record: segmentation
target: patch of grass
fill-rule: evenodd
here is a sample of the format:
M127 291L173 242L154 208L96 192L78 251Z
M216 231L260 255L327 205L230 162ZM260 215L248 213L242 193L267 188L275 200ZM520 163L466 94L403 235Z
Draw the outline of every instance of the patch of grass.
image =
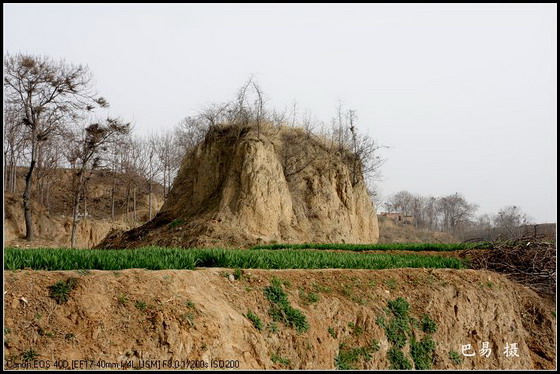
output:
M409 304L404 298L400 297L392 301L388 301L388 308L396 317L403 318L407 317L410 308Z
M247 318L251 321L253 325L257 330L262 331L263 327L263 324L260 318L255 314L251 311L249 310L246 315Z
M288 300L287 295L282 288L282 282L277 278L273 278L270 285L263 290L264 294L268 301L272 304L269 313L273 320L294 328L301 333L306 331L310 328L308 322L304 314L291 306Z
M186 300L184 304L186 307L194 309L196 307L194 302L190 300Z
M458 365L462 363L463 361L463 359L458 352L454 351L450 351L448 354L449 359L450 359L453 364Z
M277 323L276 322L272 322L268 324L267 329L269 332L273 333L277 333L279 332L279 328Z
M194 326L194 322L195 316L193 313L189 312L181 315L181 319L184 321L186 321L192 326Z
M35 360L39 355L33 348L31 348L23 352L22 357L22 361L26 362Z
M66 281L61 281L63 280L57 282L53 285L49 286L49 290L50 292L49 296L55 300L58 304L62 304L67 302L70 296L71 291L75 289L78 283L78 279L73 277L69 277Z
M313 291L317 293L330 293L332 292L332 288L327 286L322 285L317 283L313 283L312 286Z
M319 295L313 292L307 292L302 288L300 288L299 295L305 304L310 304L315 303L319 301Z
M390 368L397 370L408 370L412 369L412 363L405 356L403 352L399 349L395 347L391 347L388 351L388 359L391 364Z
M271 356L271 360L273 363L277 363L285 366L289 366L291 362L290 361L289 359L285 358L282 357L276 354L272 354Z
M120 294L117 298L118 303L121 305L125 305L127 304L129 300L128 296L124 294Z
M352 334L357 336L361 335L364 331L363 327L355 325L353 322L349 322L348 325L352 330Z
M422 317L421 322L421 327L423 332L428 333L435 333L437 330L437 324L427 315L425 313Z
M419 370L431 369L433 361L436 344L432 338L431 334L437 331L437 324L425 313L420 320L409 316L410 305L404 298L400 297L394 300L388 300L386 311L393 318L388 322L378 316L378 324L384 328L387 338L391 345L391 347L388 352L388 359L391 363L391 369L399 369L397 370L409 369L413 366ZM411 338L410 347L410 353L413 365L402 350L405 346L409 337ZM419 341L416 340L416 336L413 332L414 328L423 330L425 336Z
M426 370L432 368L433 358L436 346L435 342L433 340L430 335L425 335L419 343L413 339L411 343L411 355L414 363L415 369L420 370Z
M235 268L233 275L234 275L234 279L239 280L243 279L243 275L244 273L242 269L240 268Z
M75 338L75 334L73 333L66 333L64 337L66 341L67 340L74 340Z
M402 317L404 318L395 318L390 321L388 325L385 326L385 330L388 341L398 348L402 348L406 345L407 337L411 330L408 322L408 318Z
M3 331L5 335L7 335L11 333L11 329L9 328L4 328Z
M75 271L80 275L85 276L90 274L91 272L90 270L86 269L79 269Z
M389 279L384 282L386 286L390 288L391 290L395 290L397 288L398 284L396 280L394 279Z
M35 319L40 320L41 320L42 316L43 316L42 313L35 313Z
M335 365L337 369L342 370L349 370L356 369L356 363L362 358L365 360L372 360L372 353L376 352L379 348L379 346L376 347L372 344L366 347L349 347L343 343L339 345L339 352L335 360Z
M329 334L332 338L337 339L337 334L333 327L328 327L327 331L328 331Z
M379 351L380 347L380 342L377 340L375 339L371 341L369 348L370 348L372 352L376 352Z
M375 280L371 280L368 282L368 286L373 288L377 286L377 284Z
M254 251L229 249L194 249L188 250L176 248L146 247L137 249L109 250L87 249L23 249L5 248L4 269L11 270L30 268L34 270L74 270L79 269L118 270L136 268L152 270L175 269L194 269L198 267L217 267L246 269L250 268L271 269L318 269L333 268L356 269L381 269L409 267L414 268L465 268L464 262L454 257L427 256L412 254L399 255L389 254L369 254L287 250L283 251L265 250ZM285 287L290 287L289 283L285 282Z
M182 225L186 222L182 219L176 219L169 223L169 227L174 228L178 226Z
M146 302L142 301L136 301L135 303L135 307L139 310L143 312L145 312L147 310L147 306Z

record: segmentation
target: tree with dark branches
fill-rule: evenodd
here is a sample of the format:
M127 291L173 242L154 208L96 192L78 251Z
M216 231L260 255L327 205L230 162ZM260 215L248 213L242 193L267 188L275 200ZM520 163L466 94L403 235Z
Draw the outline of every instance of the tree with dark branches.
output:
M85 112L93 110L97 106L105 107L109 105L104 98L98 97L92 88L92 76L88 68L82 65L74 65L61 61L55 61L47 57L43 57L21 54L12 55L8 54L4 59L4 92L6 105L13 106L20 114L21 122L19 123L29 135L30 147L30 158L28 170L25 177L25 187L23 195L23 202L27 241L33 239L33 231L31 215L30 199L33 180L33 175L38 159L38 152L40 144L56 134L68 123L77 121Z

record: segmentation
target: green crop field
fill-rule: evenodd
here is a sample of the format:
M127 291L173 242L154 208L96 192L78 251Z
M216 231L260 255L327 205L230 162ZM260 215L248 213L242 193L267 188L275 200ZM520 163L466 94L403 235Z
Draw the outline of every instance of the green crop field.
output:
M459 269L465 267L465 263L460 259L449 257L418 255L414 254L369 254L290 250L277 251L273 250L205 249L189 249L150 247L136 249L116 250L59 249L24 249L6 248L4 258L4 270L26 269L49 270L70 270L83 269L116 270L138 268L154 270L169 269L194 269L198 267L211 267L273 269L326 269L330 268L347 269L363 269L414 268L450 268Z
M301 244L271 244L252 247L251 249L265 249L269 250L284 249L311 249L334 250L363 251L370 251L374 250L387 251L397 250L418 251L453 251L478 248L476 249L489 248L491 243L480 242L478 243L453 243L449 244L439 243L401 243L379 244L320 244L307 243Z

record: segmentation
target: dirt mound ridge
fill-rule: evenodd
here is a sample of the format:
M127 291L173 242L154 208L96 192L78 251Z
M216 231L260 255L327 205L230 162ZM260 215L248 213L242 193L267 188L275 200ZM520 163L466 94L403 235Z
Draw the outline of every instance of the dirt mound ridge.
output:
M229 126L212 126L204 140L186 156L168 197L157 216L147 224L101 243L99 247L117 248L147 245L178 246L239 246L277 241L290 243L313 242L333 242L376 243L379 235L376 211L367 193L361 172L352 167L348 151L335 151L324 141L299 129L267 126Z
M553 369L555 365L555 345L556 327L553 302L546 301L527 288L510 281L504 276L487 271L402 269L374 271L370 270L245 270L240 278L233 280L232 269L211 268L192 271L182 270L148 271L135 269L120 271L5 271L5 315L4 336L5 358L12 367L25 357L43 360L88 360L108 364L130 362L137 368L147 361L161 362L165 360L237 360L240 369L273 368L332 369L342 363L360 369L386 369L390 367L389 354L392 344L379 321L383 318L389 322L387 303L401 297L410 305L409 315L420 322L426 313L436 324L432 336L435 346L431 360L433 369ZM303 333L280 322L274 324L270 314L272 303L265 296L265 288L271 285L275 276L279 279L291 305L306 317L309 328ZM49 296L49 286L71 277L77 278L77 285L66 303L58 304ZM477 354L454 363L450 352L461 353L461 345L470 344ZM518 357L506 357L503 353L506 343L517 343ZM489 342L492 352L488 358L479 354L483 342ZM258 330L247 316L249 311L261 320L262 329ZM370 358L360 354L374 340L379 349L370 351ZM411 360L410 337L401 350ZM413 328L418 342L424 334L420 328Z

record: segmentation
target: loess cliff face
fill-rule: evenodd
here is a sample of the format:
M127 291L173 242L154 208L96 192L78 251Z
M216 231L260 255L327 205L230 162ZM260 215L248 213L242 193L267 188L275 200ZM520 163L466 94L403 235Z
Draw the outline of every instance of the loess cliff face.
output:
M377 243L379 232L376 211L366 189L360 169L346 151L337 151L324 141L299 129L263 126L259 131L254 127L223 126L212 128L204 140L185 157L172 189L159 214L146 225L106 240L101 247L132 247L150 244L180 246L234 246L273 242L322 242Z

